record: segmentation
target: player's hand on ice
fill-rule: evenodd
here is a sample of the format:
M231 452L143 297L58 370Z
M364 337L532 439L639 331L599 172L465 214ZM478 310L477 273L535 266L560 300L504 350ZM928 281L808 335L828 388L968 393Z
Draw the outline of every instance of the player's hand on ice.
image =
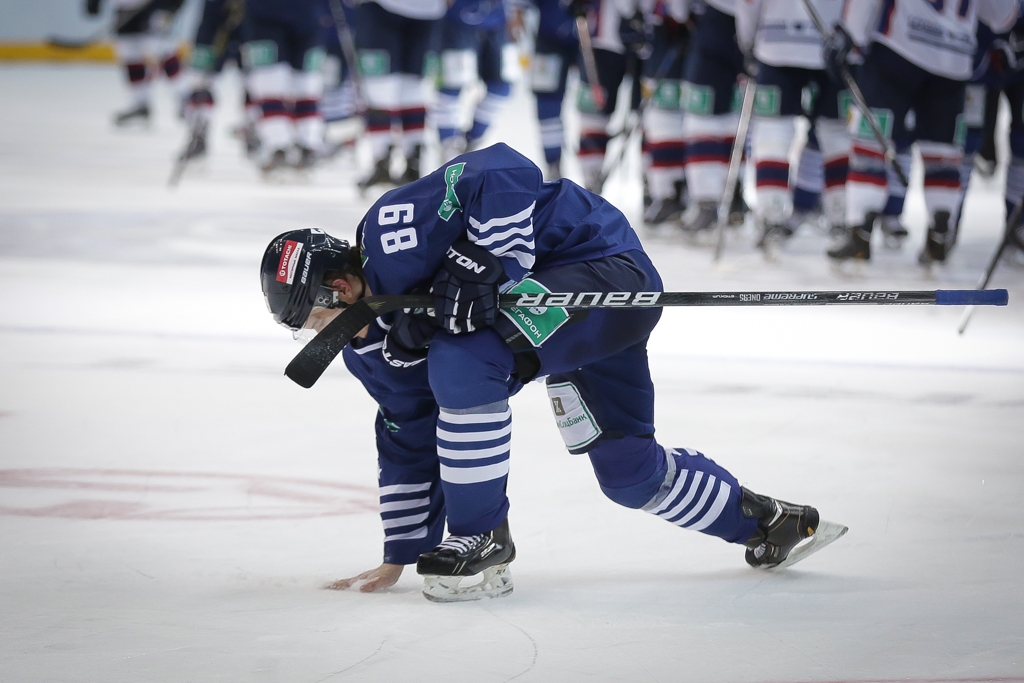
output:
M402 573L405 566L385 563L378 567L362 573L357 576L332 582L324 586L325 589L334 590L346 590L358 584L360 592L375 592L395 585Z
M485 249L467 240L461 240L450 247L441 268L436 274L430 289L435 298L435 310L443 329L452 334L471 332L491 325L495 322L498 310L499 285L507 280L501 260Z

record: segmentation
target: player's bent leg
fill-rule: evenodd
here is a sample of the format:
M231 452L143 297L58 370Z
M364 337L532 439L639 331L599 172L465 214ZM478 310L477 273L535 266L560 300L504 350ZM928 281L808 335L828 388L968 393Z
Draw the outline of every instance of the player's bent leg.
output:
M511 593L513 585L507 566L516 556L507 521L509 504L505 492L509 463L512 424L508 383L514 364L511 352L500 336L489 329L476 333L456 336L439 333L431 344L428 364L431 389L438 403L437 444L441 483L444 492L450 536L434 549L421 555L417 563L417 572L425 577L423 593L428 599L445 602L497 597ZM481 582L470 586L460 586L464 577L482 574Z

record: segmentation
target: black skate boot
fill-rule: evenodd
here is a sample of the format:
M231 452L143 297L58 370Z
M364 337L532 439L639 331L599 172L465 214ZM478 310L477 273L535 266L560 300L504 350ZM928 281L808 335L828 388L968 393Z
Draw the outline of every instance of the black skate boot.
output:
M304 171L309 170L315 167L319 161L320 157L317 151L308 147L301 145L297 145L294 166L297 170Z
M846 533L847 527L819 519L818 511L813 507L796 505L754 493L746 488L742 488L741 510L744 517L757 519L757 529L752 537L746 543L747 549L745 555L746 561L751 567L769 569L790 566L834 541Z
M507 518L497 528L487 533L469 536L450 535L446 540L432 550L419 556L417 563L417 573L424 576L423 594L427 599L437 602L454 602L506 596L513 591L512 577L508 571L508 565L516 558ZM481 581L477 584L460 588L461 579L482 573Z
M933 263L944 263L955 241L955 231L950 229L950 211L937 211L934 215L932 223L929 227L924 248L918 257L918 262L922 265L929 265Z
M264 177L271 176L281 169L288 167L287 151L283 149L277 149L260 163L260 169Z
M876 218L876 224L881 230L883 235L885 248L892 250L899 250L909 233L901 221L900 216L889 215Z
M421 158L423 146L420 144L416 144L407 158L406 163L406 167L398 181L398 185L404 185L419 179L421 176Z
M692 241L704 239L713 234L717 223L717 207L715 202L704 200L692 205L684 212L681 218L681 228L686 236Z
M746 203L743 194L742 182L738 181L735 186L729 209L728 220L729 225L735 227L742 225L744 223L746 214L749 212L749 207Z
M116 126L121 127L127 126L136 123L148 124L150 117L150 110L147 104L140 104L115 115L114 122Z
M644 221L646 225L655 226L670 222L678 221L683 212L684 208L675 197L669 197L664 199L652 199L650 204L646 209L644 213Z
M839 262L853 260L870 261L870 244L871 232L875 216L870 214L861 226L851 226L844 242L834 248L827 251L828 257Z
M369 175L358 182L358 187L362 192L375 185L382 184L395 184L390 174L390 160L391 156L390 151L385 156L377 160L373 169Z

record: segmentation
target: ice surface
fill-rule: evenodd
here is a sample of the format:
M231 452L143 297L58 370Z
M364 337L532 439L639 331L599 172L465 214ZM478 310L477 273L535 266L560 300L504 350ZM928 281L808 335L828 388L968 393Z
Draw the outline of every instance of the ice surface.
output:
M427 603L411 570L386 594L323 591L319 586L377 565L382 534L376 512L373 404L339 364L311 390L298 389L281 372L298 347L266 314L257 280L258 259L270 237L286 229L316 225L348 238L369 202L354 192L351 156L305 178L267 185L243 159L228 129L238 118L238 83L230 77L220 87L211 158L171 192L165 183L185 133L163 91L150 130L113 131L109 114L127 101L114 67L2 66L0 78L0 681L39 681L670 681L771 683L797 681L1024 681L1024 272L1003 263L991 284L1010 289L1010 307L978 309L964 337L956 335L959 307L668 309L650 344L661 442L699 448L757 491L818 506L823 516L849 525L849 535L796 568L768 575L745 567L742 549L616 506L602 497L586 459L565 454L540 387L532 384L513 401L517 425L509 487L516 544L515 593L507 599L451 606ZM731 238L723 267L711 268L710 251L685 245L672 232L642 234L670 290L973 288L1000 235L1001 204L995 180L971 191L964 234L948 268L927 278L914 261L923 238L924 212L919 190L909 198L910 239L901 252L884 252L857 278L840 278L824 261L825 236L810 231L798 236L775 264L759 258L749 232ZM541 154L529 96L519 91L494 132L535 159ZM606 194L634 218L640 212L639 183L615 174Z

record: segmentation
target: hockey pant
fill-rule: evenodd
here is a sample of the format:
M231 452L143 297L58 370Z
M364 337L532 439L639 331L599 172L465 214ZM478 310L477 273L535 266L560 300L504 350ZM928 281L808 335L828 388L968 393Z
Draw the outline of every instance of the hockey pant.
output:
M742 70L743 57L736 43L734 18L708 5L692 37L687 59L683 99L685 114L683 131L686 147L686 178L691 200L718 203L724 191L729 161L737 126L737 78Z
M386 157L396 141L408 157L423 142L426 118L426 97L422 83L426 57L438 21L411 19L389 12L375 2L359 4L357 11L358 30L356 36L360 72L366 89L367 107L365 132L375 162ZM393 129L402 132L396 139Z
M646 340L660 317L660 309L593 309L565 323L534 349L541 374L547 375L548 393L559 430L571 453L588 453L602 491L610 499L627 507L645 510L675 524L741 544L754 533L755 521L741 516L739 484L731 474L696 451L664 449L654 438L653 411L654 390L648 369ZM512 421L507 399L518 387L516 358L501 334L504 324L467 335L436 335L427 356L430 385L439 406L437 429L438 457L450 532L461 535L482 533L497 527L507 514L509 506L505 491L508 474ZM541 271L530 276L552 291L661 291L661 279L644 252L633 252Z
M927 116L917 116L914 136L924 164L924 195L929 214L944 210L955 214L959 201L962 142L958 136L964 102L964 83L934 75L912 64L882 44L874 43L861 71L860 84L866 101L888 139L899 139L907 135L906 118L909 111L928 112ZM881 214L888 196L887 171L883 148L875 139L867 122L856 110L851 118L850 133L853 138L847 189L847 221L849 225L863 225L867 214Z

